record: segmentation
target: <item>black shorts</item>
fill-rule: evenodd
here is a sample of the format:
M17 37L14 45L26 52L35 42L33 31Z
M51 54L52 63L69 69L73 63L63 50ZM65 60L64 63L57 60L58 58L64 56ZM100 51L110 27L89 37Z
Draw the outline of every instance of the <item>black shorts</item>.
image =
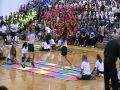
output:
M100 74L104 74L104 71L101 71L97 70L97 74L99 75Z
M67 47L65 46L64 45L61 49L61 54L62 56L66 56L67 54Z
M91 79L91 75L82 75L81 80L90 80Z
M28 42L28 52L34 52L34 45L33 44L29 44Z

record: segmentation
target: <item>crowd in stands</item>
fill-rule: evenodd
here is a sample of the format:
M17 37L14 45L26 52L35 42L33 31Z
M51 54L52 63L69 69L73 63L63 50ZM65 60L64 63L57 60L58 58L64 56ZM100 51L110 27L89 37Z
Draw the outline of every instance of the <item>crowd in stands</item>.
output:
M47 2L46 0L42 2L41 0L35 0L31 1L26 5L21 6L19 12L13 13L8 17L6 16L4 20L3 19L1 16L0 33L2 33L4 39L6 40L8 38L5 36L9 36L13 37L18 36L17 33L20 34L22 33L22 39L25 39L26 34L27 36L26 31L28 34L28 30L27 30L31 22L37 27L35 28L36 34L36 38L43 37L45 36L45 31L48 30L50 34L57 43L58 41L58 40L64 30L65 27L67 27L68 35L68 44L72 45L85 46L83 47L90 46L95 46L95 44L99 42L103 42L103 38L109 33L109 30L114 28L117 21L118 23L120 19L120 7L118 3L117 5L117 1L110 1L109 0L110 4L108 4L108 0L107 1L95 0L86 1L88 0L81 1L83 0L65 1L64 0L58 1L60 0L56 1L52 6L52 4L47 6L49 7L41 8L44 7L43 3ZM119 32L119 22L118 24L118 30L115 32ZM7 33L10 32L10 34Z

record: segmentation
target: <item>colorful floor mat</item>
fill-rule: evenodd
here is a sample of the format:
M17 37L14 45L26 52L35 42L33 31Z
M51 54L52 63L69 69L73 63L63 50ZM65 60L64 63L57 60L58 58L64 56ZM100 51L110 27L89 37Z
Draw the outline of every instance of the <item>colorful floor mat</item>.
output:
M5 67L12 68L19 70L26 71L34 73L48 76L61 79L68 80L77 80L76 75L77 77L80 73L80 69L78 68L72 68L69 66L64 66L63 68L63 65L56 64L52 63L50 63L43 61L38 61L40 62L35 62L35 68L32 68L31 64L29 63L25 65L27 65L26 68L22 68L20 64L12 64L10 65L6 64L2 65Z

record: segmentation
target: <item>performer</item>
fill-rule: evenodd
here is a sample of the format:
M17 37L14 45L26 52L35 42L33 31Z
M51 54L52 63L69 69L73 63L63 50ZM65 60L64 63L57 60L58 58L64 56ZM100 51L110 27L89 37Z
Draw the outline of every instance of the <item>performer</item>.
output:
M28 36L28 58L32 59L32 62L31 63L33 67L35 66L33 60L34 62L34 55L35 57L34 49L35 35L35 26L33 25L31 25L29 29L29 33L30 32ZM31 56L32 56L32 57L31 58Z
M64 57L66 61L73 67L74 67L71 63L67 58L67 36L68 30L67 32L67 27L65 27L62 35L61 42L61 54L63 58L62 59L64 59ZM62 64L63 64L63 60L62 60Z
M116 66L116 62L118 57L120 58L120 32L117 38L117 39L112 40L108 42L105 48L104 53L104 78L105 86L105 90L110 90L109 83L110 78L111 80L112 86L112 90L118 90L118 79Z

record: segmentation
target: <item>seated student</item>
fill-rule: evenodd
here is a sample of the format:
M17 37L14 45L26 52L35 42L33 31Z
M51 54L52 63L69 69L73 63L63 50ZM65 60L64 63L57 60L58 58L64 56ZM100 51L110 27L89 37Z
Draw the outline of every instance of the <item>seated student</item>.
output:
M5 63L12 64L16 63L17 59L16 61L16 49L14 45L13 44L10 50L10 53L8 55L7 62Z
M97 59L95 64L95 68L94 68L93 72L96 71L97 71L97 75L100 76L104 76L104 64L100 55L98 54L97 53L97 58L95 59Z
M52 50L55 50L56 46L54 39L52 38L50 41L50 43Z
M79 80L88 80L93 79L91 73L90 68L90 64L88 60L86 55L83 55L82 58L81 71L80 75L81 73L81 75L77 77Z
M62 43L61 39L59 39L56 47L57 47L57 50L61 50L61 43Z
M49 51L50 49L49 50L48 45L46 41L47 40L43 40L41 47L41 50L44 51Z
M49 40L45 41L47 42L47 49L50 51L51 48Z

